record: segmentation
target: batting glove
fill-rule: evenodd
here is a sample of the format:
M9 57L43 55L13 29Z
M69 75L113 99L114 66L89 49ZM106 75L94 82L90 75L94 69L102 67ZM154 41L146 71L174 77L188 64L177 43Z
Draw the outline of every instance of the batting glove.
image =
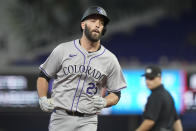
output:
M39 100L40 107L43 111L48 112L52 112L54 109L54 105L52 99L48 99L45 95L44 97L40 97Z
M94 96L93 99L94 107L101 110L102 109L105 107L106 107L107 103L106 99L102 97L98 96Z

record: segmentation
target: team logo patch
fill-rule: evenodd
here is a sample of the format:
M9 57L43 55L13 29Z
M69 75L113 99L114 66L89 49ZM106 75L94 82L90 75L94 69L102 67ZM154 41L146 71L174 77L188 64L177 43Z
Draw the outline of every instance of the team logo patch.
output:
M146 73L151 73L152 71L150 68L148 69L146 69Z
M98 7L97 8L97 12L98 10L99 14L106 15L106 13L102 8Z
M73 54L69 54L69 57L73 57L78 55Z

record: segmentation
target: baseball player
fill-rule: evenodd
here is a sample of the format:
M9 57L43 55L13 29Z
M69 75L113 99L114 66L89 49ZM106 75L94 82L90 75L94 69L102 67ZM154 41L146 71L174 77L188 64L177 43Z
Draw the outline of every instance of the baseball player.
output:
M52 52L45 62L40 65L40 73L37 82L37 89L38 91L40 108L46 112L52 112L50 120L49 129L51 131L97 131L97 115L103 108L111 106L117 104L120 98L120 90L126 87L126 83L122 73L122 71L118 61L114 54L109 51L100 43L100 39L105 33L107 24L109 23L109 19L107 15L105 10L101 7L96 6L92 6L85 11L81 20L82 37L78 39L68 42L59 44ZM54 79L51 98L47 98L48 82L52 78ZM108 94L102 98L102 90L107 89Z

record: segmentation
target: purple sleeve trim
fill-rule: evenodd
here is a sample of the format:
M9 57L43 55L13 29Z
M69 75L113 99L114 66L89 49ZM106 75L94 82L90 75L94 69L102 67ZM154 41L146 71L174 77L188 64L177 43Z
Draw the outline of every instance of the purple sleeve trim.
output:
M38 68L48 77L52 78L52 76L48 75L45 70L41 67Z
M82 87L78 100L76 109L76 111L78 106L79 100L81 96L82 90L83 92L84 85L86 81L87 74L86 74ZM104 55L105 50L104 48L104 51L100 54L91 58L89 61L88 66L90 65L91 60L102 55L103 53Z

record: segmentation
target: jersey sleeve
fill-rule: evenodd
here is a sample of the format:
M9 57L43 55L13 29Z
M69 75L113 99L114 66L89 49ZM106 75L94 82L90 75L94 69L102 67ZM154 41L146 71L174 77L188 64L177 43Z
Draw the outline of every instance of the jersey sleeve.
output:
M63 53L61 51L61 47L59 46L57 46L52 52L43 64L41 64L39 68L42 72L46 73L44 74L51 78L55 76L55 75L59 69L61 65L62 57Z
M114 60L110 67L110 71L109 75L107 79L107 85L106 83L107 89L110 92L117 92L124 88L126 88L126 82L124 77L122 71L121 67L117 59L114 59Z
M147 103L145 107L145 110L143 114L144 119L150 119L154 121L158 121L157 120L159 116L159 114L161 110L162 104L160 100L157 96L153 95L149 97Z

